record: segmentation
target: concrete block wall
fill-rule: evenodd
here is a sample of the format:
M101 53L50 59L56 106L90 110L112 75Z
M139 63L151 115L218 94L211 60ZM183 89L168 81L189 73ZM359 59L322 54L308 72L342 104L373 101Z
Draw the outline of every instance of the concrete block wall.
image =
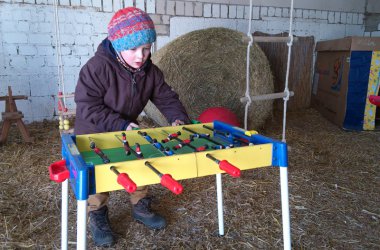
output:
M357 12L349 12L322 10L302 9L294 9L293 34L300 36L314 36L316 41L338 38L351 35L360 36L364 36L364 14ZM172 16L170 23L170 29L167 40L171 40L177 37L194 30L203 28L219 26L230 28L246 33L248 32L249 6L245 6L232 4L227 5L223 4L211 4L205 3L203 6L203 15L197 18L182 16ZM257 31L273 34L285 32L289 31L289 19L290 7L254 6L252 10L252 32Z
M172 0L60 0L58 9L60 37L65 86L65 92L70 93L74 91L79 70L94 53L98 45L106 36L106 27L111 17L116 10L128 6L137 6L150 14L155 23L158 35L156 49L160 48L170 41L190 31L210 27L225 27L241 31L246 33L248 28L249 0L184 0L180 1ZM6 95L7 85L11 85L15 95L20 94L29 96L29 101L17 101L18 108L24 113L26 122L39 121L45 119L52 119L56 117L56 95L59 89L58 78L54 8L54 0L0 0L0 96ZM295 5L294 18L294 34L301 36L314 36L316 41L343 37L350 35L364 36L365 30L364 15L366 7L363 0L352 0L349 4L343 0L304 0ZM287 32L289 28L289 1L267 0L269 1L254 0L254 6L252 10L252 32L259 31L270 33L276 33ZM69 108L75 107L72 99L68 99ZM4 102L0 102L0 110L4 111Z
M365 36L370 37L379 37L380 35L380 1L376 0L367 0L366 13L367 13L365 19Z
M40 3L32 3L0 3L0 89L0 96L7 95L7 86L12 86L14 95L26 95L30 98L26 101L16 101L17 106L24 114L26 122L39 121L45 119L54 119L57 114L57 93L63 87L58 85L58 76L54 11L54 6L47 1ZM113 13L101 11L95 4L87 7L81 6L75 7L78 2L71 0L72 7L59 7L59 17L60 39L63 67L65 92L70 93L74 91L80 69L95 52L98 44L106 37L106 26ZM67 98L67 104L70 109L76 107L72 98ZM4 102L0 102L0 111L4 112ZM60 4L67 4L64 0ZM83 4L87 2L82 0Z
M364 36L369 37L380 37L380 23L379 23L376 28L376 30L366 31L364 35Z

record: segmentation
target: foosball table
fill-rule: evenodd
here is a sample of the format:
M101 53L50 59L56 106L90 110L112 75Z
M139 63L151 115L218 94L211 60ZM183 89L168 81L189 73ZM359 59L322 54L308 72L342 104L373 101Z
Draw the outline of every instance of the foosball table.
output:
M132 194L138 186L152 185L160 183L163 188L167 188L175 195L181 194L186 188L179 181L185 179L216 175L219 233L224 236L222 181L222 173L228 174L236 178L240 177L242 170L271 166L280 166L282 211L284 237L290 237L290 226L288 196L287 167L287 144L261 135L254 131L247 131L215 120L213 123L188 125L103 133L82 135L62 134L62 159L49 165L50 179L62 184L62 212L61 239L62 249L67 249L68 199L68 185L69 181L77 202L77 249L86 249L87 198L92 194L123 189Z

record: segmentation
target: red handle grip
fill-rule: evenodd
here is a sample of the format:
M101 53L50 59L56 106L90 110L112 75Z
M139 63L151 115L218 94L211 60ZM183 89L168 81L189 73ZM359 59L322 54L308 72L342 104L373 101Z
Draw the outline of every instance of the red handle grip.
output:
M66 160L61 160L53 163L49 166L50 179L55 182L60 183L64 181L69 178L70 174L68 169L66 167Z
M164 174L161 178L161 185L167 188L175 194L179 194L182 193L183 189L182 185L180 183L173 179L171 175L169 174Z
M120 173L117 178L117 182L124 187L125 190L129 193L133 193L137 188L136 184L132 181L126 173Z
M240 169L231 164L226 160L221 160L219 164L219 168L229 174L233 177L240 177L241 173Z

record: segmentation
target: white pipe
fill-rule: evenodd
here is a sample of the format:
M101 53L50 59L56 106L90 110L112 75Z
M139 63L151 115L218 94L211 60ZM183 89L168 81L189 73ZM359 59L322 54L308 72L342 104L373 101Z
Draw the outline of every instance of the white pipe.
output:
M288 37L290 36L284 37L264 36L253 36L253 41L257 43L269 43L290 42L291 38ZM250 36L243 36L242 42L250 42L251 39ZM293 43L295 41L298 41L298 37L294 37L293 39Z
M66 180L62 182L62 186L61 203L61 249L63 250L67 250L68 248L68 179L66 179Z
M279 167L280 169L281 194L282 215L283 231L284 249L289 250L291 249L291 245L290 224L290 219L289 204L288 183L288 176L287 167Z
M224 235L224 227L223 208L223 202L222 183L222 177L221 173L217 174L216 175L217 195L217 201L218 213L219 231L219 235Z
M256 101L269 100L283 98L287 98L295 95L293 91L289 91L288 93L283 92L267 94L254 96L251 96L251 101ZM249 101L247 97L243 97L239 99L242 103L247 102Z
M87 210L87 200L78 200L77 203L77 249L81 250L85 250L86 248L86 240L87 230L86 232L87 213L86 208Z

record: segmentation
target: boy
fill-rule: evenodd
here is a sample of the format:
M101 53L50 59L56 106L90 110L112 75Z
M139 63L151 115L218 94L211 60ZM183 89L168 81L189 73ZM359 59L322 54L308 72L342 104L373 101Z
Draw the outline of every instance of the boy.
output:
M188 123L189 119L185 109L179 100L178 95L164 82L163 73L150 61L150 52L152 44L156 39L156 34L153 22L149 16L140 9L129 7L115 13L108 26L108 37L102 41L93 57L81 69L75 92L76 111L75 134L85 134L126 130L138 127L136 119L150 99L155 104L173 126ZM89 222L90 229L95 245L100 246L110 246L114 244L114 237L109 224L107 203L109 199L109 193L100 193L90 196L88 200ZM160 229L166 226L166 219L150 210L151 199L147 197L147 187L140 187L130 197L132 205L132 217L152 229Z

